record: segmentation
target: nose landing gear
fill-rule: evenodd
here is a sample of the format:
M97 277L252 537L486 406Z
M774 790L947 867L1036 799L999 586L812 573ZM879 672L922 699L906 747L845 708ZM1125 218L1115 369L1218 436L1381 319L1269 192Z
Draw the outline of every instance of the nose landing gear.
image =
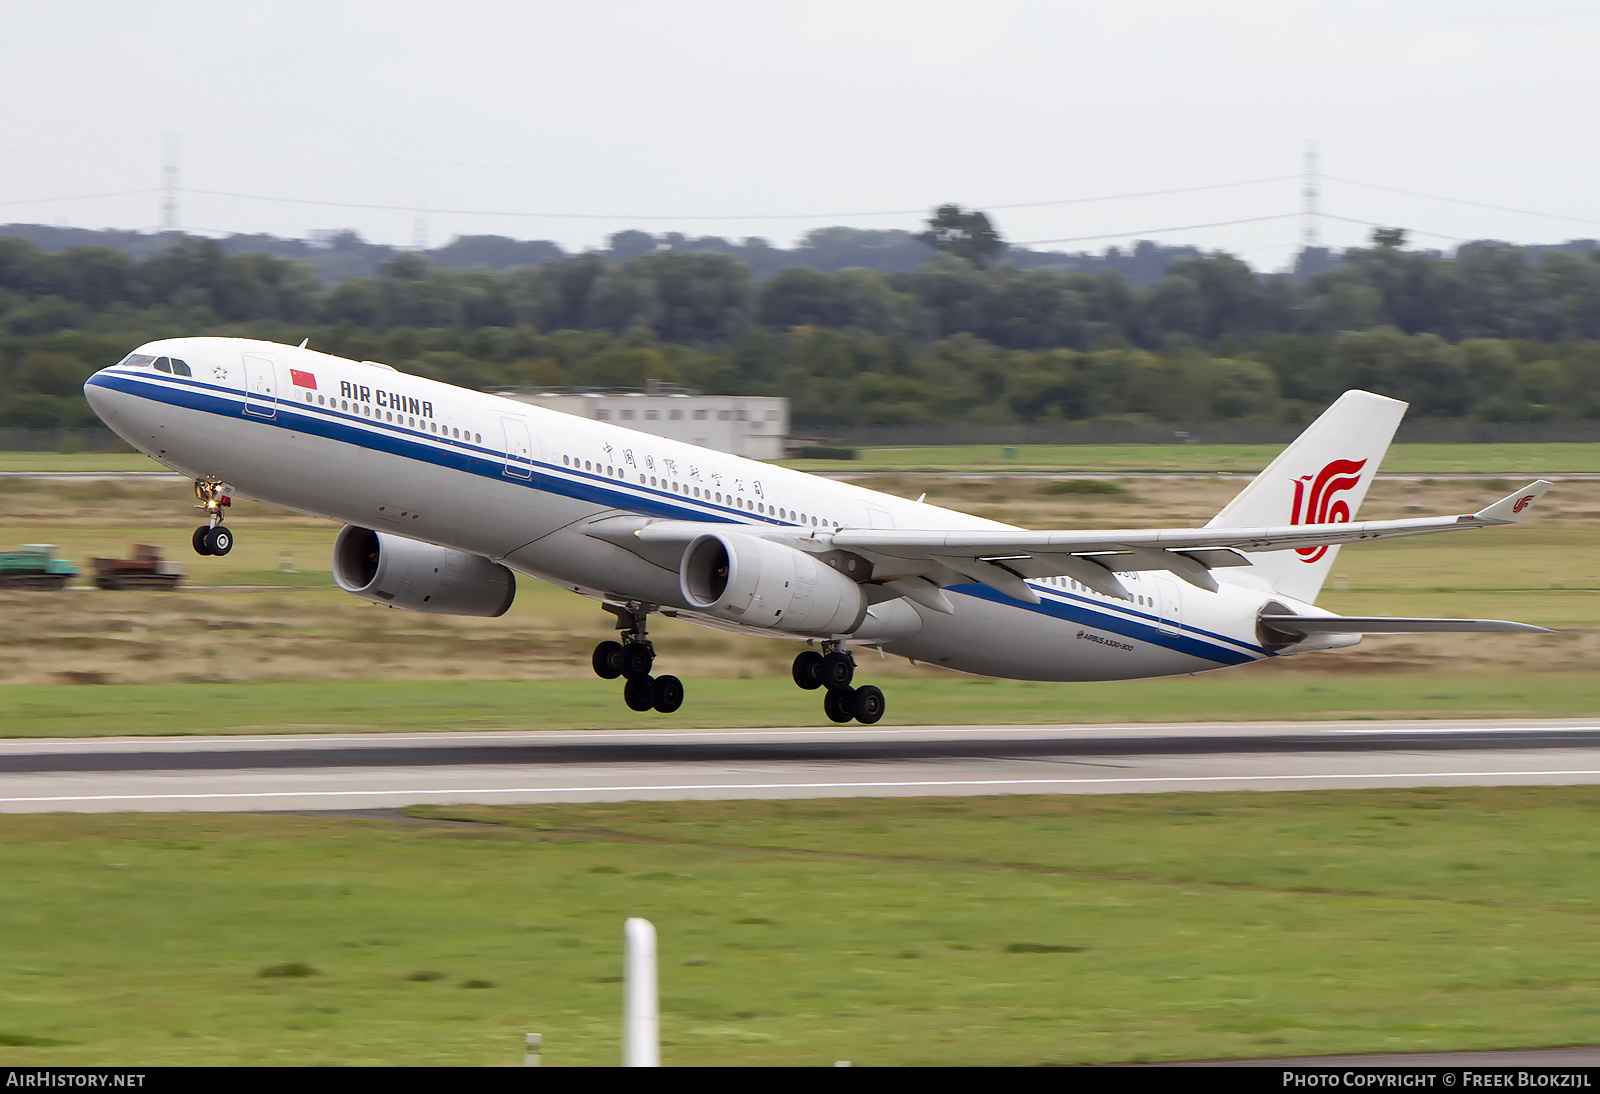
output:
M875 686L851 687L856 663L842 642L826 642L824 646L825 653L807 650L798 655L793 663L792 674L796 684L807 691L825 687L823 709L827 717L837 723L847 723L853 720L865 724L873 724L880 720L886 708L886 701L882 691Z
M653 709L661 713L670 713L680 708L684 698L684 686L676 676L651 677L655 651L646 634L647 616L655 606L630 601L626 606L603 604L603 608L615 616L622 643L609 640L597 644L592 656L592 665L596 674L603 679L625 678L624 701L630 709L641 712Z
M208 514L208 524L195 529L192 538L192 545L196 553L204 556L229 554L233 545L231 533L222 526L224 508L231 506L231 488L224 484L210 480L195 480L195 491L200 503L195 506Z

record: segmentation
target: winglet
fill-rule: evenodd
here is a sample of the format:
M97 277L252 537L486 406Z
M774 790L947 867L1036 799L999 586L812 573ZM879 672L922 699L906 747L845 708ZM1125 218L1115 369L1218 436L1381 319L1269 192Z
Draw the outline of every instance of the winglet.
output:
M1528 486L1509 495L1473 515L1472 520L1487 523L1505 524L1518 521L1528 507L1538 500L1554 485L1547 480L1538 480Z

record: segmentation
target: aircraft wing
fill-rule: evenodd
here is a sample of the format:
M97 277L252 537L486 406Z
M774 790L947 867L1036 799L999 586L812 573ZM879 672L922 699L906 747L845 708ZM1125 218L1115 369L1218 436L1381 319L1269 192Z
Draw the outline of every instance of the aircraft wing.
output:
M1388 520L1271 527L1037 531L1014 529L907 530L854 528L818 531L757 526L748 530L754 534L863 555L872 561L871 579L894 596L905 596L942 612L951 608L938 588L976 581L1022 602L1037 603L1039 599L1024 579L1065 576L1112 598L1133 599L1115 573L1148 570L1164 570L1210 592L1218 588L1212 568L1249 565L1247 554L1513 524L1553 485L1541 479L1473 514ZM660 521L629 531L645 543L683 543L715 527L697 522Z

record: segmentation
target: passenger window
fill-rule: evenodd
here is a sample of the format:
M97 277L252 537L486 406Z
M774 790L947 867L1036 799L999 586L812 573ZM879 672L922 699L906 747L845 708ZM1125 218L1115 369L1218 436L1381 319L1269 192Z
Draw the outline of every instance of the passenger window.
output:
M477 434L473 434L473 438L475 443L481 443L481 435Z
M163 357L155 361L154 367L158 371L170 374L172 370L170 359Z

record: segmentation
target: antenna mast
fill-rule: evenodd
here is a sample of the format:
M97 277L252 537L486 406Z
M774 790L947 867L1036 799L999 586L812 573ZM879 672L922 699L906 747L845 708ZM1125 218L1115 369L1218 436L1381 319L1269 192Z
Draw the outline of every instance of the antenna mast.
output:
M1319 155L1317 141L1308 141L1305 148L1303 171L1302 244L1303 250L1309 250L1320 245L1319 230Z
M176 138L169 135L167 139L166 154L162 170L161 228L163 232L175 232L178 228L178 152Z

